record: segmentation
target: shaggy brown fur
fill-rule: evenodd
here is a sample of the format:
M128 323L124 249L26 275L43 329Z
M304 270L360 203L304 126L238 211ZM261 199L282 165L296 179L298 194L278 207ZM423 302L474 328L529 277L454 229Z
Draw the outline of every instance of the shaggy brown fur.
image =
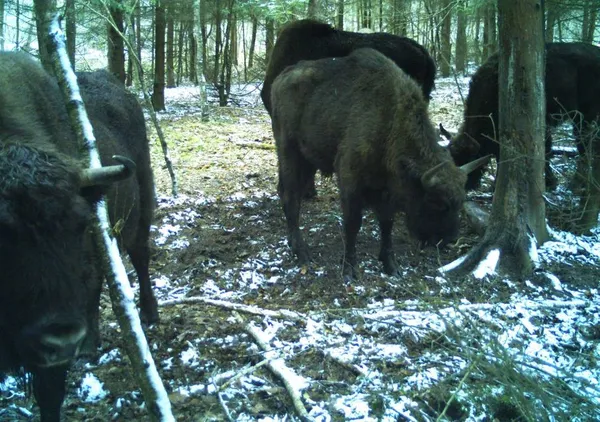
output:
M274 82L272 93L272 122L279 160L280 194L288 225L288 236L291 247L302 264L309 259L308 249L299 232L299 213L302 187L317 169L326 174L336 173L339 182L346 241L344 272L347 276L355 275L355 242L361 223L363 207L369 206L374 209L380 224L382 238L380 256L386 272L393 275L397 271L391 244L391 232L395 210L405 210L409 230L422 242L433 243L450 241L458 234L459 213L464 197L465 174L454 165L450 156L437 142L437 136L428 116L427 104L418 85L390 60L374 49L358 49L347 57L305 61L287 68ZM425 186L422 182L423 174L437 165L441 165Z

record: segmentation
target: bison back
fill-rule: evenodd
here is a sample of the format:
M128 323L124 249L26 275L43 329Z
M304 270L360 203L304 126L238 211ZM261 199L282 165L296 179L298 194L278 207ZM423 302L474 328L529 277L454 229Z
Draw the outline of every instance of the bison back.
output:
M272 51L261 92L261 97L266 109L271 113L270 93L272 84L275 79L286 67L297 63L302 60L315 60L330 57L343 57L360 48L371 48L379 51L393 61L420 85L424 96L428 100L434 87L435 69L435 63L425 48L412 39L385 33L375 33L367 34L344 31L339 31L327 24L311 20L300 20L287 26L281 31Z
M107 193L109 204L109 213L114 226L121 219L126 223L123 232L114 234L129 248L136 243L140 226L144 231L151 223L154 206L154 188L148 143L143 112L135 96L127 92L122 82L106 71L80 72L77 76L82 96L94 131L101 160L103 165L119 164L112 159L112 155L121 155L133 160L136 165L135 176L112 185Z

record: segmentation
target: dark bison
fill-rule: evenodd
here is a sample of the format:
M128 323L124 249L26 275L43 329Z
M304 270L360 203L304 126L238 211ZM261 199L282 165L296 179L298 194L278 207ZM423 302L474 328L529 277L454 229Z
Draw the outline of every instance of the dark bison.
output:
M434 81L436 70L435 63L425 48L412 39L385 33L360 33L336 30L328 24L312 20L300 20L291 23L282 29L273 48L266 72L265 78L261 92L261 98L266 109L271 115L271 87L276 77L288 66L293 65L302 60L313 60L330 57L344 57L359 48L372 48L382 53L391 59L421 86L422 93L428 102L434 86ZM305 197L313 197L316 193L314 185L314 179L309 179L304 193Z
M276 77L288 66L293 65L302 60L313 60L330 57L344 57L359 48L374 48L392 60L420 85L424 96L428 101L434 86L434 82L436 70L435 62L424 47L412 39L386 33L361 33L337 30L328 24L306 19L292 22L282 29L273 48L266 72L264 83L261 92L261 98L266 109L271 113L271 86Z
M547 43L546 48L546 75L545 79L546 99L546 122L547 126L545 146L546 150L546 182L549 187L555 186L556 182L548 161L551 151L551 141L550 129L562 122L570 120L574 123L580 153L585 150L585 143L580 135L585 133L588 126L597 120L600 114L600 48L586 43ZM498 54L492 56L476 71L471 80L464 113L464 121L457 136L450 142L449 149L457 165L461 165L483 155L494 154L498 160L500 148L497 141L498 119ZM467 189L476 189L479 185L484 169L482 168L470 173L467 183Z
M22 369L32 374L33 393L40 408L42 421L58 421L65 392L65 377L71 361L81 352L94 352L98 342L99 297L103 279L96 265L99 258L91 237L93 206L102 193L107 193L111 220L121 244L128 252L139 277L142 315L148 322L157 320L157 310L148 275L148 236L154 201L153 184L143 114L135 98L126 92L122 84L105 72L78 74L80 87L93 126L104 165L118 164L95 171L84 170L77 158L81 149L76 142L58 86L40 65L23 53L0 53L0 201L0 290L0 373ZM119 165L112 155L121 155L135 161L135 170ZM131 177L113 184L107 184L127 177Z
M381 248L379 257L387 274L397 274L397 268L392 247L391 234L395 211L405 210L409 231L422 242L433 244L451 241L459 231L459 215L465 195L466 175L453 162L447 151L438 145L436 133L428 117L427 104L418 85L388 58L374 49L358 49L346 57L304 61L289 67L276 78L271 94L272 110L272 125L277 147L279 175L279 192L287 222L289 244L301 263L309 261L309 249L298 230L302 187L317 169L328 175L336 173L339 185L345 237L344 274L347 279L356 276L356 237L361 225L363 208L369 206L374 209L381 231Z

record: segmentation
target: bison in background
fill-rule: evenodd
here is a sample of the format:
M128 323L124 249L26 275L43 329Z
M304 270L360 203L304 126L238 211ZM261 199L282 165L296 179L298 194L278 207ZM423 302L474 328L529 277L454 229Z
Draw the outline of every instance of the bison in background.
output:
M272 115L271 96L271 87L276 77L288 66L293 65L302 60L313 60L330 57L341 57L346 56L356 49L368 47L379 51L392 60L421 86L422 94L428 102L434 86L434 81L436 70L435 63L425 48L412 39L386 33L360 33L336 30L328 24L312 20L299 20L289 24L282 29L273 48L266 72L261 94L262 101L268 112ZM310 198L316 195L313 178L307 181L304 195Z
M377 50L389 58L420 85L424 97L428 102L433 89L436 70L435 62L424 47L415 41L409 38L386 33L365 33L336 30L331 25L308 19L293 22L284 27L281 31L274 46L269 60L261 93L261 98L266 109L271 113L271 86L276 77L288 66L293 65L302 60L313 60L330 57L343 57L360 48L371 48Z
M0 53L0 196L0 365L0 373L23 369L32 374L33 393L40 408L42 422L59 421L61 405L64 399L66 374L71 362L81 352L95 352L98 342L99 298L103 278L96 264L100 261L91 234L93 207L103 192L107 194L112 225L122 228L115 234L129 254L139 276L142 314L147 321L157 320L157 310L148 275L148 238L153 209L153 183L143 113L135 97L127 93L120 81L104 72L78 74L81 92L94 128L103 165L118 164L110 157L119 154L137 162L134 173L120 165L121 178L132 177L109 186L108 181L96 178L99 172L83 168L77 159L81 150L71 128L64 103L56 81L45 72L39 64L23 53Z
M344 274L346 280L356 276L356 236L361 226L363 209L368 206L374 209L381 230L381 246L379 257L387 274L397 274L391 236L395 211L405 211L409 231L421 241L430 244L452 241L459 231L459 215L465 195L466 174L455 166L447 151L439 145L435 131L428 117L427 104L418 85L392 61L374 49L358 49L346 57L304 61L289 67L274 80L271 96L273 129L278 156L279 192L287 222L289 244L301 264L309 262L309 249L299 231L299 217L303 185L319 170L328 175L336 173L339 185L345 237Z
M591 178L590 188L581 201L585 203L581 224L584 231L596 225L600 206L600 150L600 137L597 132L597 126L600 115L600 48L587 43L547 43L546 48L546 74L545 78L546 100L546 132L545 136L546 166L545 172L547 187L553 187L557 184L549 163L552 144L550 129L561 123L571 121L573 125L581 163L578 167L579 176ZM500 147L497 141L498 119L498 54L492 56L476 71L471 80L464 113L464 121L457 136L452 139L448 146L457 166L487 154L493 154L499 159ZM484 170L480 169L469 175L466 189L474 189L478 187Z

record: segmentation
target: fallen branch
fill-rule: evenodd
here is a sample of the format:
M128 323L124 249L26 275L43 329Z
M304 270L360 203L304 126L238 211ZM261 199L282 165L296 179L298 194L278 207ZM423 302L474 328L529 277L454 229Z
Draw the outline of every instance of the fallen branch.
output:
M272 373L282 381L287 391L290 396L295 409L301 420L308 421L312 420L307 411L301 399L300 389L297 385L304 381L289 368L285 364L284 360L278 357L276 352L272 350L265 339L265 334L258 328L251 323L246 323L244 319L238 314L234 313L236 320L244 326L244 331L249 334L264 352L264 356L268 361L266 365Z
M275 147L276 148L274 144L256 141L245 141L228 139L231 143L237 146L248 148L254 148L266 150L275 150Z
M237 311L250 314L279 319L292 320L292 321L305 323L308 318L307 316L290 310L279 310L277 311L264 309L254 306L236 303L220 300L211 299L200 297L185 297L177 299L161 301L159 302L159 306L172 306L186 304L193 304L197 303L215 306L234 311Z
M367 372L357 365L347 362L338 357L333 355L330 351L326 350L321 351L325 357L329 359L358 376L366 376Z
M109 220L105 200L100 200L96 207L96 224L94 224L94 238L100 253L102 269L108 282L113 311L120 325L126 351L133 367L133 371L146 403L151 419L159 421L175 421L171 411L171 405L155 365L142 329L140 319L133 300L134 296L115 239L111 237ZM51 54L54 71L65 100L70 120L79 142L88 154L85 158L91 168L101 168L101 164L95 138L77 84L77 78L73 71L66 52L64 35L60 27L58 14L52 21L48 34L48 49Z

